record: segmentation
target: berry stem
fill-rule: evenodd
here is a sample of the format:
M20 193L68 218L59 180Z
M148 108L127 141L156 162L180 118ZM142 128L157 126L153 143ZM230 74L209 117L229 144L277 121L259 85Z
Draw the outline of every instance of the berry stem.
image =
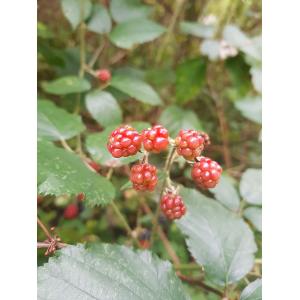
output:
M48 229L47 228L39 218L38 216L37 218L37 222L40 227L47 237L50 242L52 239L53 239Z

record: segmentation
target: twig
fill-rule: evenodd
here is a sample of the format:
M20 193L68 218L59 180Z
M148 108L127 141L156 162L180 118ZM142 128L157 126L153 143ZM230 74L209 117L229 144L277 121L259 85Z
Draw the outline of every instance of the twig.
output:
M50 242L52 239L53 239L50 233L46 227L39 218L38 216L37 218L37 222L40 227L47 237Z
M70 152L74 152L72 149L65 140L61 139L63 140L60 140L61 144L63 147L64 148L68 151Z
M37 242L37 248L41 249L42 248L49 248L50 243L48 242ZM69 244L58 242L57 241L56 247L60 249L69 245Z

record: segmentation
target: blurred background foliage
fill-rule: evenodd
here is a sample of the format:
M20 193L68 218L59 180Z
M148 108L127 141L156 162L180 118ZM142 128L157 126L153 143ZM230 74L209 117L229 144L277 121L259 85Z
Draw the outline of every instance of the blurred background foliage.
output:
M255 233L255 240L259 250L256 255L257 260L261 258L261 199L252 193L260 187L261 151L261 2L254 0L213 0L193 1L183 0L107 1L85 1L84 20L85 59L92 67L82 71L80 44L81 33L79 0L38 0L38 110L39 124L38 135L59 145L59 140L66 140L71 148L77 149L79 132L82 151L87 158L97 162L100 166L100 174L105 175L112 166L114 170L111 180L116 190L116 203L138 235L147 233L151 228L151 217L142 211L139 200L140 195L128 186L129 163L139 158L115 160L105 150L107 135L121 123L130 123L140 130L156 123L165 125L173 139L181 128L202 129L210 135L212 144L204 154L221 163L225 172L219 187L204 194L213 197L227 208L242 214ZM77 202L76 195L48 195L38 199L38 214L45 224L56 227L57 232L64 242L69 243L102 241L123 244L128 243L126 232L111 207L91 207L84 202L79 204L80 214L76 219L68 220L63 217L64 208L69 204ZM186 264L194 262L186 247L183 235L174 223L170 223L161 217L160 222L181 261ZM187 187L194 187L190 177L190 167L181 159L172 168L172 180ZM98 90L99 82L93 75L93 70L108 68L112 73L112 83L102 91ZM195 286L184 284L193 300L207 300L220 299L216 295L205 293ZM164 259L169 259L161 241L157 240L151 250ZM53 131L43 130L51 116L55 116L55 126L59 132L59 139ZM165 154L150 157L150 162L161 167ZM43 251L38 250L38 266L48 260ZM242 289L248 280L256 279L250 274L246 280L236 283ZM229 299L238 299L238 293L233 288ZM199 270L187 270L186 274L202 275ZM156 193L142 196L147 200L157 197ZM43 232L38 231L38 241L45 240ZM74 111L79 113L79 119L70 116ZM149 206L155 210L155 201L149 201ZM262 272L256 266L252 273ZM58 112L58 107L64 110Z

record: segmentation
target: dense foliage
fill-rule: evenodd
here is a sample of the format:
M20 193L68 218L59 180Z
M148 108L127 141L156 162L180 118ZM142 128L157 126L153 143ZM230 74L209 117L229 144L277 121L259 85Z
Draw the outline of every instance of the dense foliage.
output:
M243 1L133 0L38 0L38 183L38 299L183 299L206 300L226 299L261 300L261 104L261 3L254 0ZM197 151L181 149L175 140L181 129L201 132L204 146L204 132L209 135L211 143ZM218 162L222 167L217 175L216 186L195 177L201 170L193 170L201 164L191 162L203 151L204 156ZM126 138L121 142L132 147L129 153L119 151L118 141L110 138L115 129L126 124L130 125L149 140L141 142ZM166 186L170 189L164 202L172 201L173 213L165 214L167 207L159 203ZM145 168L135 167L135 175L130 177L130 168L140 162L155 166ZM168 136L164 131L150 132L146 129L160 123L167 130ZM153 177L150 182L140 181L140 177L147 178L149 169ZM157 144L151 143L151 134L156 134ZM110 139L112 147L106 147Z

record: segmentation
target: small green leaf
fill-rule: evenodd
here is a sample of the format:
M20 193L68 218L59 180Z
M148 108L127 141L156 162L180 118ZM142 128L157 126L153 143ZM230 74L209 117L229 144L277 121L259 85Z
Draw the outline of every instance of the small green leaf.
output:
M58 107L50 101L38 101L37 109L38 123L38 136L45 139L53 141L61 140L65 140L73 137L77 135L85 129L85 127L81 120L81 116L74 115L69 113L63 109Z
M261 205L262 201L262 173L261 169L247 169L243 174L241 178L240 187L240 192L245 201L246 201L251 204L257 205Z
M65 16L71 24L74 31L80 22L81 10L81 1L84 1L83 6L84 16L84 20L88 18L91 12L92 6L90 0L61 0L61 2L62 10Z
M203 130L202 125L196 114L193 111L189 110L183 109L177 106L169 106L168 108L164 110L160 117L159 122L167 128L171 136L175 137L179 132L182 129L188 129Z
M94 90L86 95L85 102L88 110L95 120L105 127L110 125L119 124L122 122L122 112L120 107L118 103L114 97L109 93L104 91L98 90Z
M256 279L256 280L250 283L242 292L240 298L240 300L262 300L262 280L260 279Z
M222 175L220 181L215 188L209 190L214 194L214 195L216 199L228 208L236 212L239 208L240 201L238 193L234 185L233 179L227 175Z
M120 23L116 26L110 34L110 39L116 46L121 48L128 49L132 48L134 45L143 43L151 41L157 38L165 32L165 28L158 24L146 19L136 19Z
M257 230L261 232L262 230L262 212L261 208L255 207L249 207L245 209L244 213L244 217L248 219L254 226Z
M246 98L239 100L234 103L236 108L240 111L243 116L248 119L259 124L261 124L262 120L262 104L261 97L254 97L252 98Z
M224 286L236 282L242 278L252 269L254 262L254 254L257 250L253 234L248 225L240 218L235 214L229 211L220 204L212 199L206 197L195 190L192 189L182 188L181 193L187 207L187 211L186 215L176 222L179 227L187 237L186 242L191 253L198 263L203 266L208 280L218 285Z
M148 18L146 17L151 13L151 9L149 6L141 4L141 0L111 0L110 7L111 14L114 20L118 23L128 21L134 19Z
M90 89L91 87L90 83L85 79L84 78L80 78L76 76L67 76L48 82L43 82L42 84L42 88L43 88L45 92L56 95L63 95L75 93L81 93L86 91Z
M85 194L85 203L91 206L100 205L105 205L111 202L115 195L115 189L109 180L89 170L87 167L78 156L63 149L54 146L51 142L41 141L38 144L38 191L40 194L61 196L59 195L75 195L82 192Z
M101 34L105 33L109 33L111 30L112 24L110 16L107 10L103 5L99 4L94 4L92 15L87 25L88 29L91 31Z
M38 299L59 300L83 299L88 300L125 300L129 299L166 300L186 300L191 299L186 295L181 282L176 276L171 264L169 262L160 260L157 256L153 256L149 251L134 251L128 247L108 244L98 244L86 249L80 244L76 246L68 246L58 251L58 257L51 257L48 262L38 269Z
M197 22L187 22L183 21L185 22L180 22L180 29L183 33L190 34L197 37L204 38L213 38L215 30L214 26L201 24Z
M176 70L176 98L179 103L184 103L188 101L193 99L199 93L203 86L205 82L206 70L206 61L201 58L198 58L185 61L178 66Z
M152 105L159 105L163 104L159 96L156 92L150 85L145 82L138 79L132 77L128 77L120 75L117 75L112 78L110 85L115 88L144 103L146 103Z

